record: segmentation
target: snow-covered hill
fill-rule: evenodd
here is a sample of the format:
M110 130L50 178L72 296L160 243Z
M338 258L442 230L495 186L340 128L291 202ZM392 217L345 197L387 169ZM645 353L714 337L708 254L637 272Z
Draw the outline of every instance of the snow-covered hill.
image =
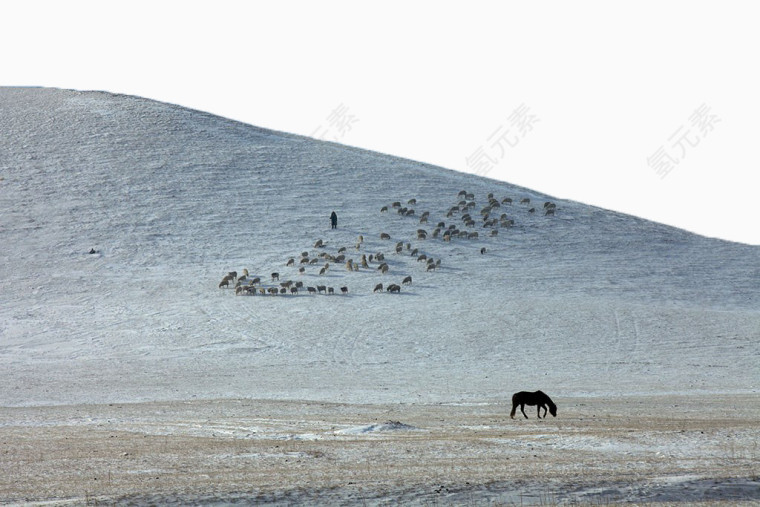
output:
M556 396L758 391L760 379L760 248L701 237L637 218L543 195L536 191L397 158L257 128L199 112L133 97L46 89L0 88L0 403L5 406L228 397L373 402L499 400L516 390L540 388ZM217 287L226 272L245 270L272 288L271 272L308 287L333 287L337 293L236 296L234 288ZM350 273L336 257L343 246L347 260L384 253L389 272L378 272L378 261ZM474 239L431 237L439 221L479 235ZM484 228L481 214L490 193L500 204L489 211L498 224ZM407 275L414 280L397 294L372 291L376 284L400 284ZM465 226L461 211L447 215L462 200L476 204L468 210L476 225ZM410 254L412 250L441 262L434 271ZM731 196L716 195L708 207L731 207ZM338 230L331 230L328 216L334 209L339 216ZM400 215L392 202L415 210L414 216ZM555 215L544 214L545 201L556 203ZM417 229L427 230L427 239L417 238ZM303 251L314 263L300 264ZM515 223L503 228L501 214Z

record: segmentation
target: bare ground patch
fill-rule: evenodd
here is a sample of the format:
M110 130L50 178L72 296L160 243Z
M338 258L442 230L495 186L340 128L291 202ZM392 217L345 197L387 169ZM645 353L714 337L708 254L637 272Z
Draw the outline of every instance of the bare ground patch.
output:
M0 408L0 497L4 502L145 503L271 503L376 504L399 501L410 504L496 504L643 502L735 502L741 500L760 501L760 395L735 395L716 399L704 396L618 398L609 403L601 398L558 400L559 417L544 420L508 418L509 407L502 403L362 405L291 401L230 400L16 408Z

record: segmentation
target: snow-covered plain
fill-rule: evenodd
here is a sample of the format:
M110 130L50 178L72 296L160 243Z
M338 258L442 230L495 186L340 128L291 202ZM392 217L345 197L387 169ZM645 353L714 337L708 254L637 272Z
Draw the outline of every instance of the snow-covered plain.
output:
M508 399L513 391L543 389L559 404L559 423L564 408L595 400L676 396L697 401L718 394L743 400L756 414L760 394L760 248L696 236L673 228L499 182L387 156L253 127L203 113L134 97L47 89L0 88L0 402L3 428L47 425L45 416L31 417L27 411L120 404L167 404L205 400L260 400L392 407L394 419L348 423L339 435L366 435L387 421L413 426L412 434L425 434L425 420L417 408L414 424L404 419L403 406L497 407L510 428ZM279 271L280 279L333 287L337 293L236 296L234 288L217 288L224 274L245 269L271 287L270 273ZM545 442L557 449L607 449L636 454L651 448L651 442L606 440L593 436L557 436L544 426ZM383 252L390 271L381 275L376 262L351 273L338 261L322 276L323 252L335 256L342 246L348 259ZM484 227L480 213L489 195L514 200L490 211L514 220L513 227ZM447 216L462 189L474 195L473 226L465 227L460 212ZM479 233L477 239L430 237L438 222ZM757 459L759 425L744 430L740 445L756 446L746 457ZM414 280L397 294L372 291L376 284L397 283L410 274ZM756 466L747 473L747 498L760 499ZM409 249L441 261L438 269L429 272ZM731 207L731 195L718 195L704 206ZM401 216L391 205L395 200L416 211L414 216ZM544 201L557 203L554 216L543 214ZM338 212L338 230L330 230L330 211ZM299 264L303 252L318 263ZM54 424L78 426L68 416ZM417 239L417 229L428 231L428 239ZM488 498L482 490L468 502Z

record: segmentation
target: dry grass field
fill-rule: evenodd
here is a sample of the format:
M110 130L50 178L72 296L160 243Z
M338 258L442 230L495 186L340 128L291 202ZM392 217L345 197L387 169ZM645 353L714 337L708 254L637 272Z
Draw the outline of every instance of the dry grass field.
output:
M558 400L559 417L539 420L525 407L530 419L508 417L510 407L500 403L447 404L360 405L289 401L223 400L95 406L0 408L0 468L0 495L6 503L55 502L81 504L224 504L228 503L317 504L486 504L509 505L572 503L602 504L620 502L696 502L733 504L741 500L760 502L760 398L756 395L738 395L716 399L701 396Z

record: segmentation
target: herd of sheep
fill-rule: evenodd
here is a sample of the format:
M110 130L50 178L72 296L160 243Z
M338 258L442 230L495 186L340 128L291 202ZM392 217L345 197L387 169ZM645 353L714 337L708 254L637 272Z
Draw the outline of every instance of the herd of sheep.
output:
M409 199L405 207L399 200L379 209L382 214L395 210L398 215L418 220L420 226L412 236L396 242L389 252L359 253L364 248L364 237L360 234L352 247L342 246L333 253L328 253L328 245L320 238L313 245L315 252L303 251L300 255L288 257L284 263L285 268L294 274L305 275L308 267L315 267L320 277L336 266L343 265L348 272L367 270L377 271L384 275L390 272L391 268L385 257L386 253L402 254L406 251L412 257L428 272L441 268L442 261L422 251L420 247L413 247L411 241L441 240L448 243L456 239L474 240L481 236L476 228L485 229L487 237L497 236L500 228L509 228L515 225L514 217L502 212L502 207L512 207L513 201L509 196L498 201L492 193L487 196L488 204L476 211L475 195L463 190L457 196L457 202L445 212L446 219L454 222L437 221L430 232L423 227L432 222L430 211L421 212L419 216L413 207L417 204L417 199ZM236 296L297 295L303 293L314 295L322 294L331 295L336 293L335 288L324 285L304 286L303 282L290 280L280 281L280 272L271 272L265 284L260 276L250 276L247 269L243 269L239 276L235 271L227 273L219 284L219 288L234 288ZM402 286L412 284L412 275L405 275L401 283L376 284L372 292L400 293ZM544 216L553 216L556 211L556 203L546 201L543 205ZM521 198L518 203L530 213L536 213L536 208L531 206L530 198ZM380 241L393 241L391 234L382 231L379 235ZM348 286L338 288L341 294L348 294ZM356 252L357 259L350 257L349 248ZM480 247L480 254L486 254L486 247Z

